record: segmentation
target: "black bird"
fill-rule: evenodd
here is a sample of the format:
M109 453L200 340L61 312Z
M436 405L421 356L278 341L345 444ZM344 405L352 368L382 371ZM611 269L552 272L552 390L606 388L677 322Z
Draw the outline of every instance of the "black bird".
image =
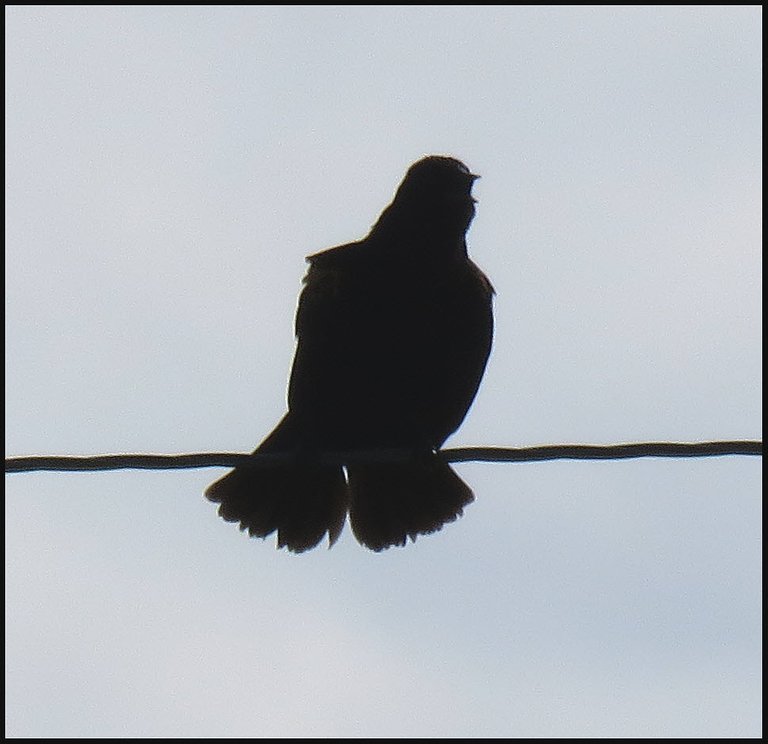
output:
M298 342L289 383L288 412L255 452L289 454L290 462L264 468L237 468L207 488L207 499L220 503L219 514L253 536L266 537L277 530L277 545L299 553L316 546L327 532L331 546L339 538L347 512L357 540L375 552L437 530L457 518L473 499L472 491L435 452L461 424L476 394L490 352L493 331L492 284L468 257L465 236L476 210L471 191L476 176L458 159L429 155L410 167L390 204L364 239L311 255L294 323ZM400 460L332 465L319 461L318 453L385 449L402 451Z

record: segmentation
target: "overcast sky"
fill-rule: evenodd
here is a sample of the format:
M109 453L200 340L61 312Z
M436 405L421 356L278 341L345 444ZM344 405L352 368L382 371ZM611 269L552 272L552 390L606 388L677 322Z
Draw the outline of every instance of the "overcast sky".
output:
M452 154L480 174L478 215L469 234L470 253L497 287L495 347L477 400L450 446L762 438L761 295L761 10L757 7L271 6L6 6L6 455L140 452L251 451L285 411L285 390L293 349L293 315L307 254L363 236L389 201L407 167L426 153ZM407 547L375 554L360 547L347 529L337 545L296 556L243 536L201 494L225 470L6 475L6 735L20 737L752 737L761 735L761 460L726 458L459 465L477 497L460 521Z

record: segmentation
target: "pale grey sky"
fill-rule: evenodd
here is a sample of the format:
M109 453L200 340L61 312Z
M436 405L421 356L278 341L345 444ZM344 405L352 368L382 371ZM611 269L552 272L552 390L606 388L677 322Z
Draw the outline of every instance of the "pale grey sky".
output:
M293 343L291 322L307 254L365 235L411 162L430 152L457 156L482 176L469 250L497 287L497 333L488 373L468 418L450 446L762 438L761 9L756 6L614 7L412 6L9 6L6 12L6 455L251 450L282 416ZM223 470L6 475L6 735L18 737L480 737L741 737L761 735L761 461L735 458L457 465L477 496L462 520L403 549L370 554L346 530L336 548L294 556L244 536L218 518L201 493Z

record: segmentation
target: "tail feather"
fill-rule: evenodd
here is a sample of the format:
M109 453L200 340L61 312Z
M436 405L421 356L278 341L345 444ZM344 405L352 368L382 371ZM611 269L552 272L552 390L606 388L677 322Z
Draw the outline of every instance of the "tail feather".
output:
M327 532L331 546L338 539L344 524L348 502L347 488L341 467L297 463L287 467L236 469L207 488L205 495L210 500L221 504L217 513L226 521L238 522L241 530L247 530L250 536L265 537L277 531L278 547L285 547L294 552L302 552L316 546Z
M396 545L404 546L409 536L414 542L418 535L436 532L449 522L456 520L463 512L463 508L474 500L472 491L447 464L434 455L404 463L379 463L348 466L350 496L350 519L353 532L360 543L377 552Z
M462 515L464 507L474 500L472 491L447 464L433 453L405 462L356 464L347 466L347 480L341 467L307 462L295 462L289 465L259 468L237 468L209 486L205 493L209 500L220 504L218 513L225 521L239 523L239 527L251 536L264 538L277 532L277 547L300 553L315 547L327 533L330 547L334 544L342 531L348 509L353 533L360 543L377 552L393 546L404 546L409 538L414 542L418 535L433 533Z

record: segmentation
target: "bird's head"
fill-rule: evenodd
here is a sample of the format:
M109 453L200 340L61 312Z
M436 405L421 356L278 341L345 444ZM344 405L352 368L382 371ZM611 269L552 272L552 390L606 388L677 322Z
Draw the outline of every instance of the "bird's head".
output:
M410 167L397 191L395 201L404 200L419 202L475 202L471 194L472 185L479 176L472 173L464 163L452 157L431 155L419 160Z
M394 200L382 216L382 221L391 229L402 230L413 235L427 235L437 240L454 239L462 240L475 214L475 200L471 193L473 183L479 177L471 172L464 163L452 157L432 155L422 158L410 167L396 192Z

